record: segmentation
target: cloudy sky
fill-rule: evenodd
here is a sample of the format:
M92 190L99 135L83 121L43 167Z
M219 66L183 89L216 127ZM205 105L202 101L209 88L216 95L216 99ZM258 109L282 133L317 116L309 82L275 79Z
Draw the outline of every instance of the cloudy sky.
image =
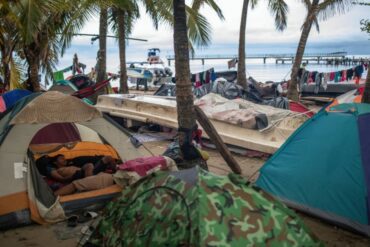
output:
M249 10L247 24L247 51L251 52L258 47L262 51L266 48L269 52L274 52L278 53L282 46L287 47L294 50L298 42L300 35L300 31L306 12L302 4L297 0L288 0L289 9L288 22L288 28L283 32L275 31L273 18L267 8L266 1L261 1L257 8ZM328 44L329 49L333 47L333 43L342 50L352 46L364 51L362 54L370 54L370 36L360 31L360 20L366 18L370 18L370 7L365 7L357 6L352 8L346 13L320 22L320 33L312 29L309 40L309 45L317 45ZM212 26L212 45L199 51L200 53L215 54L224 53L236 55L242 4L243 0L216 0L223 11L225 17L224 21L219 20L216 14L208 8L202 9L202 13L207 17ZM153 47L159 47L162 51L162 56L173 54L173 37L172 29L168 26L160 26L158 30L155 30L150 18L143 13L141 19L136 22L133 34L130 36L149 40L145 42L129 41L127 51L127 61L141 61L146 59L146 49ZM81 62L85 63L90 67L95 65L98 46L98 42L91 44L90 38L86 37L77 37L73 40L73 44L61 60L59 66L61 67L70 65L73 53L77 52ZM117 70L118 64L118 51L117 42L113 39L108 39L108 68L112 71ZM98 33L99 26L97 17L89 22L81 32L86 33ZM142 8L142 13L146 12Z

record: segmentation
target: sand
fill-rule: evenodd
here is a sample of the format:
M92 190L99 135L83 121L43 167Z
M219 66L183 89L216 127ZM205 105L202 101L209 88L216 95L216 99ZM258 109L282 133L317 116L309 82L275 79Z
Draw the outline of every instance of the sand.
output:
M62 246L76 246L80 235L82 225L75 228L67 228L65 221L55 225L47 226L34 225L8 230L4 232L0 232L0 246L53 246L57 247ZM354 246L359 247L366 246L370 246L370 239L323 222L321 220L299 213L309 228L311 228L318 238L324 242L326 246ZM249 158L234 154L235 158L241 167L243 176L253 181L258 177L258 171L265 161L258 158ZM210 155L210 159L208 165L211 171L221 175L229 173L230 170L218 152L214 150L207 149ZM168 145L165 140L160 142L155 142L145 143L145 146L156 155L162 154Z

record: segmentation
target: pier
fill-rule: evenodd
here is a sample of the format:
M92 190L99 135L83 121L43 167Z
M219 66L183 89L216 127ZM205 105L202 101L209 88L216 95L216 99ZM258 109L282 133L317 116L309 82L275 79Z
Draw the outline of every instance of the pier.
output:
M359 64L368 61L368 58L351 58L347 57L347 52L333 52L329 53L319 53L305 54L303 58L303 62L308 64L311 63L315 63L319 64L323 63L329 65L350 65ZM295 55L296 54L247 54L246 59L261 59L265 65L267 59L274 59L276 64L281 63L281 64L288 63L293 63ZM200 60L204 66L206 60L227 60L238 59L238 55L197 55L193 56L190 56L190 60ZM174 54L166 57L168 61L168 65L171 66L171 62L175 59Z

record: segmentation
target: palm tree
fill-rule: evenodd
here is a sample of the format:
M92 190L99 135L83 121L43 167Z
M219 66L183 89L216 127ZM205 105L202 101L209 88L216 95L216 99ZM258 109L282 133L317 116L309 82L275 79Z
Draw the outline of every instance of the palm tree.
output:
M103 7L100 9L99 28L99 48L97 56L97 82L100 82L106 79L106 51L107 47L106 46L107 40L108 20L108 12L107 8Z
M19 23L17 16L13 13L11 5L6 1L1 2L0 28L0 52L1 62L0 66L2 73L4 77L4 83L3 88L8 89L13 87L16 80L20 78L20 74L13 56L14 52L17 48L17 43L19 35L14 31L14 27L18 27Z
M109 21L112 27L113 31L117 34L118 38L119 51L120 65L120 93L126 94L129 92L127 82L126 56L126 39L128 35L132 32L133 25L136 19L140 18L139 8L137 2L132 0L127 0L123 1L119 0L112 9Z
M240 26L239 43L238 58L237 79L237 83L244 88L247 89L246 69L245 62L245 42L246 28L248 8L250 3L252 8L254 8L258 2L258 0L244 0L243 3L241 21ZM268 0L268 7L270 11L275 17L275 23L276 29L282 31L286 28L287 22L287 17L288 7L284 0Z
M45 0L41 1L29 0L19 0L7 1L1 0L1 7L5 6L8 13L6 16L11 16L11 20L13 24L10 29L6 29L5 22L3 22L4 14L2 7L0 15L1 21L0 45L6 45L9 51L10 56L2 56L3 58L10 59L10 70L16 72L17 67L16 60L25 61L28 65L27 73L28 75L27 83L30 88L35 91L40 91L39 78L40 68L45 75L45 81L52 77L52 73L58 60L59 56L63 54L65 50L70 44L74 31L81 28L91 14L91 10L85 8L87 4L91 6L91 0L78 1L80 2L61 0ZM8 46L9 43L3 43L5 36L9 42L9 37L13 37L12 45ZM19 77L11 77L10 81L19 80ZM84 9L82 15L80 9ZM16 53L17 57L13 58Z
M291 80L289 84L288 93L287 97L291 100L298 101L299 97L297 88L298 84L298 74L302 61L310 31L313 24L315 24L318 31L319 31L318 23L318 19L326 20L328 18L336 14L345 12L354 1L350 0L302 0L307 10L307 15L305 21L303 25L300 39L298 45L291 73Z
M175 0L173 3L174 29L174 43L175 59L176 81L177 92L176 97L178 118L179 132L178 130L180 147L183 148L186 144L191 145L191 133L196 124L195 119L195 115L193 101L192 85L190 80L189 51L188 32L185 0Z

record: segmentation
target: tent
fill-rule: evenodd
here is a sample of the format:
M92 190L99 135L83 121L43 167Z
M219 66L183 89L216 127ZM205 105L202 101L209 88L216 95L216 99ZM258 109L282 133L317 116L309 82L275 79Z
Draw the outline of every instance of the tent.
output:
M362 96L364 91L364 87L360 87L357 89L355 89L341 95L334 99L334 101L327 107L328 109L334 106L339 104L350 103L361 103L362 99Z
M54 91L63 92L63 93L71 95L72 94L79 90L78 89L73 83L67 80L62 80L54 83L49 89L49 91Z
M107 206L104 215L90 241L97 246L263 246L268 245L275 246L319 246L320 244L294 212L264 192L256 189L240 176L233 174L226 176L218 176L198 168L173 172L156 172L142 179L124 191L121 197Z
M0 228L14 226L20 223L29 223L30 219L38 223L53 222L63 219L68 212L109 199L118 194L121 190L117 185L101 190L87 192L56 198L41 176L35 164L36 155L32 153L45 149L38 146L47 144L54 145L52 150L46 150L49 152L61 151L63 148L70 149L85 147L85 151L103 155L112 153L112 146L119 158L123 161L149 155L145 149L139 145L128 132L108 117L102 114L94 107L85 103L78 98L58 92L48 92L44 93L32 94L18 101L12 108L7 110L0 120L0 172L1 176L0 183ZM63 128L73 128L76 133L72 133L64 139L56 135L60 133L54 133L49 129L59 130ZM65 141L69 143L61 143Z
M370 108L370 104L352 104L341 104L319 112L315 116L304 123L300 128L296 130L277 152L264 164L260 171L260 175L256 183L261 188L281 199L289 205L298 209L327 220L338 225L353 229L370 236Z
M31 92L27 90L21 89L15 89L5 93L0 96L0 112L4 112L6 109L10 108L19 100L31 94Z

